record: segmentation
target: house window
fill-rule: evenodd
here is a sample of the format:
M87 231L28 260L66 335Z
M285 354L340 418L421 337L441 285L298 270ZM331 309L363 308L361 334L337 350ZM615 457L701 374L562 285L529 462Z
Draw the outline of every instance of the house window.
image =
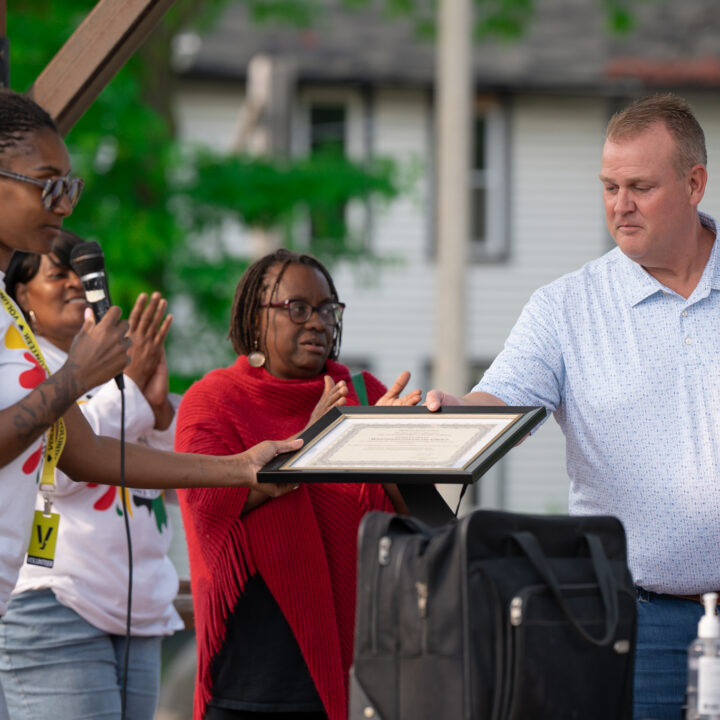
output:
M509 184L508 180L509 152L508 109L504 104L493 98L479 97L476 101L475 115L473 125L473 150L470 180L471 198L471 258L480 261L502 261L508 257L508 242Z
M486 200L488 188L488 174L486 161L485 144L487 122L484 114L479 114L474 117L473 132L473 161L471 173L471 225L473 242L485 243L487 235L486 210Z
M346 109L344 105L336 104L310 106L310 152L314 155L324 154L344 157L346 153ZM310 214L311 230L312 238L321 240L344 237L347 233L345 203L334 203L330 201L327 206L313 209Z
M346 120L346 110L344 105L313 105L310 109L310 146L312 152L330 152L344 156L345 152Z

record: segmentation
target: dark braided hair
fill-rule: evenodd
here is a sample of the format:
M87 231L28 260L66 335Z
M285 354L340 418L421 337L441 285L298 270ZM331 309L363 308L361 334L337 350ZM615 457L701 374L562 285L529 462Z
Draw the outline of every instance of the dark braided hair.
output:
M10 149L17 146L23 142L28 134L44 129L52 130L57 133L59 132L55 123L48 113L27 96L2 88L0 92L0 165L3 160L3 155Z
M331 276L323 264L313 256L280 248L252 264L241 277L235 292L231 313L230 329L228 336L236 353L240 355L247 355L255 349L254 345L259 336L260 307L264 291L269 287L266 281L267 271L274 266L281 266L270 292L270 299L276 290L287 267L291 265L302 265L311 267L319 271L327 281L333 301L339 302L338 294ZM342 331L342 321L333 328L333 341L328 358L335 361L339 355Z
M15 251L12 256L5 277L6 293L17 302L17 285L29 283L38 273L41 261L41 255L22 251ZM78 244L84 242L81 237L67 230L61 230L59 236L54 239L50 250L49 259L64 270L71 270L70 261L72 248Z

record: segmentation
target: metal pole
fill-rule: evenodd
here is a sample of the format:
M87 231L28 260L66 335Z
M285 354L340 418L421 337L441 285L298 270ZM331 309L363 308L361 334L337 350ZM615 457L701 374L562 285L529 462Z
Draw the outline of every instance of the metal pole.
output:
M457 394L467 393L466 324L466 267L469 256L470 198L469 178L471 147L472 79L471 64L472 0L439 0L439 40L437 56L436 109L437 117L437 269L435 333L435 353L433 386Z
M470 196L469 179L471 146L470 137L472 98L471 55L472 0L440 0L438 7L438 38L436 78L437 224L437 262L435 304L435 351L432 383L434 387L459 395L467 393L466 326L466 266L469 254L470 211L469 202ZM459 495L458 486L440 486L439 491L453 509ZM465 509L474 502L475 487L464 501Z

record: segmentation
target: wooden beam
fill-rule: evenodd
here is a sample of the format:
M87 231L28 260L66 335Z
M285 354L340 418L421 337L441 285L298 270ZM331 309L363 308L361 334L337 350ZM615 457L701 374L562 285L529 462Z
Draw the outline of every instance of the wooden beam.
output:
M146 38L173 4L174 0L100 0L95 7L46 67L27 93L52 116L63 136L69 131L127 60Z

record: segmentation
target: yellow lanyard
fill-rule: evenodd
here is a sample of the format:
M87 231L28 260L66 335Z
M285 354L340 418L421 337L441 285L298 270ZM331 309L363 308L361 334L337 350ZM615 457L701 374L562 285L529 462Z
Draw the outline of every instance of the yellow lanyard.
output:
M63 421L61 417L47 430L44 451L44 459L41 476L40 486L45 502L45 512L49 514L50 506L49 493L54 490L55 482L55 470L66 441L66 429ZM46 363L29 325L12 301L2 289L0 289L0 299L5 309L12 318L20 332L27 347L30 352L49 377L51 373Z

